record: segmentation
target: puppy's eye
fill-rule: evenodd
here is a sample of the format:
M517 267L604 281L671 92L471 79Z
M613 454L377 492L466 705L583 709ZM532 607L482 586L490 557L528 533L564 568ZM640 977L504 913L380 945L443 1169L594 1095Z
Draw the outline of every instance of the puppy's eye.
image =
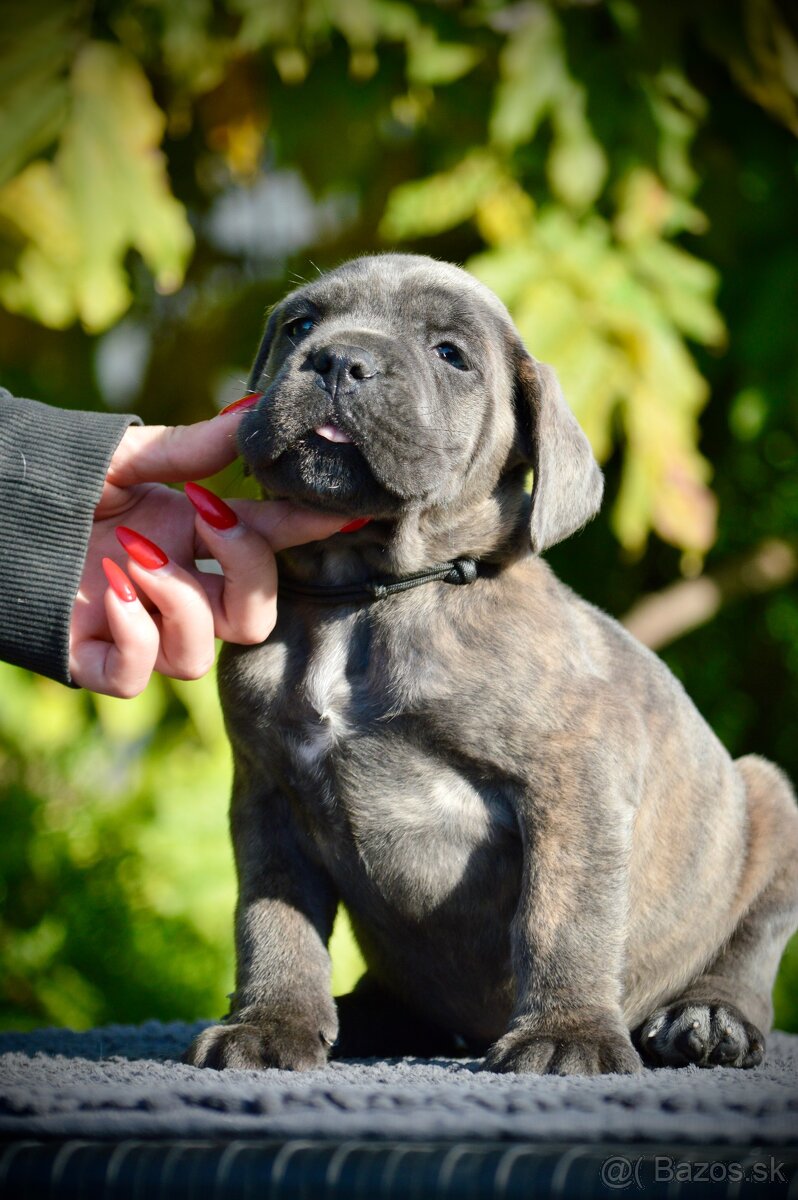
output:
M316 323L314 319L310 317L301 317L288 322L285 327L285 331L290 340L295 340L307 334L314 328Z
M465 371L469 369L464 357L459 349L452 343L444 342L434 347L434 350L437 355L451 366L459 370Z

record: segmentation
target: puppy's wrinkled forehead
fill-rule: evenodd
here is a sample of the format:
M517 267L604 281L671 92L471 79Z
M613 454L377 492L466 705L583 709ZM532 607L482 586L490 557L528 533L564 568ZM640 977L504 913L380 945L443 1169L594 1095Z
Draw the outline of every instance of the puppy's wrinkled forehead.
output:
M489 332L484 326L505 328L513 323L506 308L491 291L466 272L450 264L415 255L389 254L353 260L301 288L287 297L282 306L286 313L303 302L316 307L321 315L338 323L364 328L397 329L439 325L446 328L458 324L478 338Z

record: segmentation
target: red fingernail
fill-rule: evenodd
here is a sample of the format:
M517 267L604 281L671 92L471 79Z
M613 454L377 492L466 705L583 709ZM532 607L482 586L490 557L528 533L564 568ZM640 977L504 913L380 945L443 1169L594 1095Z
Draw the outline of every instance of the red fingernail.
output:
M185 494L202 518L214 529L224 531L233 528L238 522L238 518L232 508L209 490L193 482L186 482L185 487Z
M102 567L108 582L110 586L118 597L125 602L131 602L137 599L137 593L124 571L110 558L102 558Z
M253 392L227 405L221 409L218 415L224 415L236 412L253 407L264 394L259 392Z
M359 518L352 521L340 528L339 532L345 533L354 532L362 528L373 519L369 517Z
M139 533L127 527L121 526L115 528L117 538L122 546L136 563L149 570L156 570L166 565L169 561L168 556L154 543Z

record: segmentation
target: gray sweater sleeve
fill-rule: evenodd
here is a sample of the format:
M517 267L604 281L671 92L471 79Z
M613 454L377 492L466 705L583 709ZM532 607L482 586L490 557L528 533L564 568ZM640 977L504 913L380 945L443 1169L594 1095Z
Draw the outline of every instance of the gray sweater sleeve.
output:
M0 658L69 684L69 628L71 613L84 565L95 509L101 495L108 464L126 428L139 419L125 415L65 410L12 396L0 388L0 652Z

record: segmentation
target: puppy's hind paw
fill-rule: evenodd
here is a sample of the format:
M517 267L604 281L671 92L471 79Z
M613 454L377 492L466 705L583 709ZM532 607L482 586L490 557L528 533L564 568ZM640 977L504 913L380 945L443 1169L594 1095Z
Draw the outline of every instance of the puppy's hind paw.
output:
M272 1019L266 1022L250 1021L209 1027L197 1036L181 1058L183 1062L194 1066L215 1069L259 1069L270 1068L299 1071L325 1067L327 1060L327 1054L335 1036L330 1037L318 1029Z
M677 1067L693 1063L701 1067L726 1066L747 1069L760 1065L764 1056L765 1036L730 1003L708 1003L683 1000L655 1011L634 1034L634 1040L645 1062L650 1065Z

